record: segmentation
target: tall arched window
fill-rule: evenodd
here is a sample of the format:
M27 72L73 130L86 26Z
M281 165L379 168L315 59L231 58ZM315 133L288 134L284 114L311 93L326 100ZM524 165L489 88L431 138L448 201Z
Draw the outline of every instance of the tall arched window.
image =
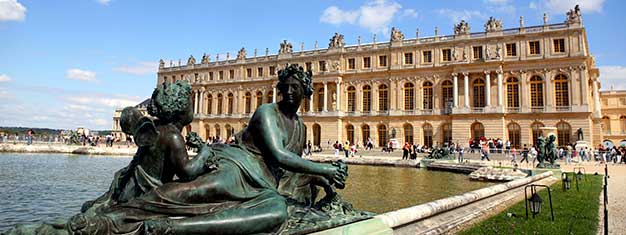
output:
M228 114L232 114L233 113L234 103L234 95L231 93L229 93L227 99L228 99L227 103L228 102L227 112Z
M415 98L415 91L414 84L412 83L405 83L404 86L404 110L407 111L413 111L415 108L414 102Z
M259 90L256 94L256 106L257 106L256 108L260 107L262 105L263 101L262 102L263 97L263 93L260 91Z
M251 113L252 103L252 97L250 92L247 92L245 95L245 113L247 114Z
M424 146L428 147L429 148L433 146L433 129L432 125L428 124L424 124L422 128L423 132L423 136Z
M568 107L569 105L569 88L567 76L560 74L555 77L555 99L557 108L560 107Z
M226 124L225 127L226 133L226 137L227 139L233 136L234 132L234 131L233 127L228 124Z
M474 141L478 141L480 138L485 136L485 131L484 126L482 123L478 122L474 122L471 126L471 130L472 138Z
M621 134L625 134L626 132L626 116L621 116L619 120L620 120L620 128Z
M324 89L318 89L317 94L317 101L318 99L317 106L317 111L323 111L324 99Z
M570 143L571 131L571 127L568 123L564 122L560 122L556 124L557 131L558 145L560 146L564 146Z
M206 113L208 114L212 114L213 101L213 97L210 93L207 97L207 109Z
M539 128L544 127L544 124L539 122L535 122L531 124L532 139L533 145L535 145L537 144L537 140L541 135L542 137L542 130Z
M518 108L520 107L519 96L519 82L517 78L513 77L509 77L506 81L507 97L507 107L512 108Z
M217 107L217 114L221 115L222 113L223 115L223 96L222 94L218 94Z
M266 103L273 103L273 98L274 94L273 91L269 91L267 94L267 98Z
M354 86L350 86L347 90L347 111L350 112L355 112L356 110L356 89Z
M453 100L453 83L449 80L447 80L442 83L442 94L441 107L446 108L452 108Z
M371 110L371 93L372 91L371 86L367 85L364 85L363 88L363 111L366 112L370 112Z
M516 148L520 148L521 144L521 127L516 123L511 123L507 126L508 132L508 139L510 142L512 147Z
M544 101L543 96L544 98L543 85L543 79L540 77L535 75L531 77L530 82L530 89L531 107L536 108L542 108L544 105Z
M361 127L362 133L362 144L365 146L367 144L368 140L370 137L370 129L369 125L365 124Z
M380 124L377 129L378 133L378 146L380 147L387 146L387 128L384 124Z
M480 108L485 107L485 81L482 79L475 79L473 83L473 107Z
M215 126L215 135L216 137L220 137L221 135L221 130L219 125L217 123Z
M410 143L408 144L413 144L414 142L414 134L413 127L411 124L407 123L403 125L404 137L404 141Z
M321 127L319 124L315 123L314 125L313 123L313 144L316 146L320 146L321 148Z
M610 118L608 116L604 116L603 118L602 116L602 127L603 133L607 134L611 134L611 129Z
M209 126L208 124L204 126L205 132L205 140L208 140L211 135L210 134L210 124Z
M426 110L432 110L433 108L433 85L431 82L427 81L423 83L423 89L422 87L423 93L423 109Z
M378 93L379 111L387 111L389 106L388 101L389 103L388 94L388 88L386 84L383 84L378 87Z
M441 129L443 134L442 137L442 143L447 143L452 144L452 127L451 123L443 123L445 124L441 125Z
M346 131L347 139L350 144L355 144L354 139L354 126L352 124L348 124L346 127Z

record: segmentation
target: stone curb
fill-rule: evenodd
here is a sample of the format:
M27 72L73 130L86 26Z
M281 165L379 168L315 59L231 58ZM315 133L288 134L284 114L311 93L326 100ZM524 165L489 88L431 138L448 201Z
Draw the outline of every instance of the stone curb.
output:
M550 170L541 174L509 182L496 185L489 187L468 192L464 194L441 199L427 203L390 212L375 216L382 220L387 225L392 228L395 228L412 223L437 214L443 212L454 209L473 202L501 193L533 182L554 175Z
M106 155L118 155L133 156L137 150L137 148L110 148L94 147L86 146L64 145L25 145L17 144L19 145L9 144L0 144L0 152L25 153L56 153L79 154Z

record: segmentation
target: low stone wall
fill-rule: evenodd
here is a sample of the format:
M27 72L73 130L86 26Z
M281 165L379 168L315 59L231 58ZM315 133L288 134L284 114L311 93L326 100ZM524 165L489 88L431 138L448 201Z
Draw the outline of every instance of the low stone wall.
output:
M317 162L326 163L331 163L336 161L341 160L348 164L359 165L384 166L403 167L420 168L420 160L404 160L396 158L385 158L363 157L355 157L351 158L328 156L316 156L312 158L306 158L309 160Z
M435 161L431 161L427 164L426 168L429 170L447 171L460 173L469 174L479 169L487 166L487 165L480 163L457 163L453 162ZM428 162L426 159L421 161L422 165L425 165L422 163L427 162Z
M81 146L73 145L51 144L46 145L42 144L31 145L15 144L0 144L0 152L21 153L58 153L77 154L100 155L109 155L132 156L134 155L137 149L135 148L107 148L99 147Z
M454 209L507 191L554 175L549 171L537 175L516 180L473 191L460 195L450 197L419 205L390 212L376 216L376 218L380 219L388 226L392 228L399 228L421 220L425 219L434 215Z

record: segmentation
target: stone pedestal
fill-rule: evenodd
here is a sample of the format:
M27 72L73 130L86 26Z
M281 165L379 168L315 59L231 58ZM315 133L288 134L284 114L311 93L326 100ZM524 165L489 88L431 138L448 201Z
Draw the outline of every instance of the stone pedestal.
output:
M588 141L580 140L578 141L576 141L576 143L575 150L578 151L582 150L586 148L589 148L589 146L587 142Z
M404 145L400 145L400 144L396 138L392 138L391 140L390 138L390 142L391 142L394 149L402 149L400 148Z
M556 138L556 134L557 128L555 127L541 127L539 128L542 132L542 136L545 138L546 138L551 135L554 135Z

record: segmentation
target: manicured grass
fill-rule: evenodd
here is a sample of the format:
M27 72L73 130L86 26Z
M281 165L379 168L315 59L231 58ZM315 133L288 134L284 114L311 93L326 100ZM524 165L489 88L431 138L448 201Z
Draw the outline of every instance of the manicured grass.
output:
M585 175L585 179L579 182L580 191L576 190L575 180L573 180L571 189L565 192L562 189L562 183L560 180L551 186L555 221L551 221L549 201L547 190L542 190L538 193L543 200L541 211L533 220L529 207L529 219L525 218L525 202L522 201L505 210L499 214L479 223L468 229L459 233L465 235L493 235L520 234L556 234L595 235L599 221L598 217L599 207L599 197L602 190L602 184L603 176ZM508 213L514 213L512 217L507 216ZM530 187L528 190L530 195Z

